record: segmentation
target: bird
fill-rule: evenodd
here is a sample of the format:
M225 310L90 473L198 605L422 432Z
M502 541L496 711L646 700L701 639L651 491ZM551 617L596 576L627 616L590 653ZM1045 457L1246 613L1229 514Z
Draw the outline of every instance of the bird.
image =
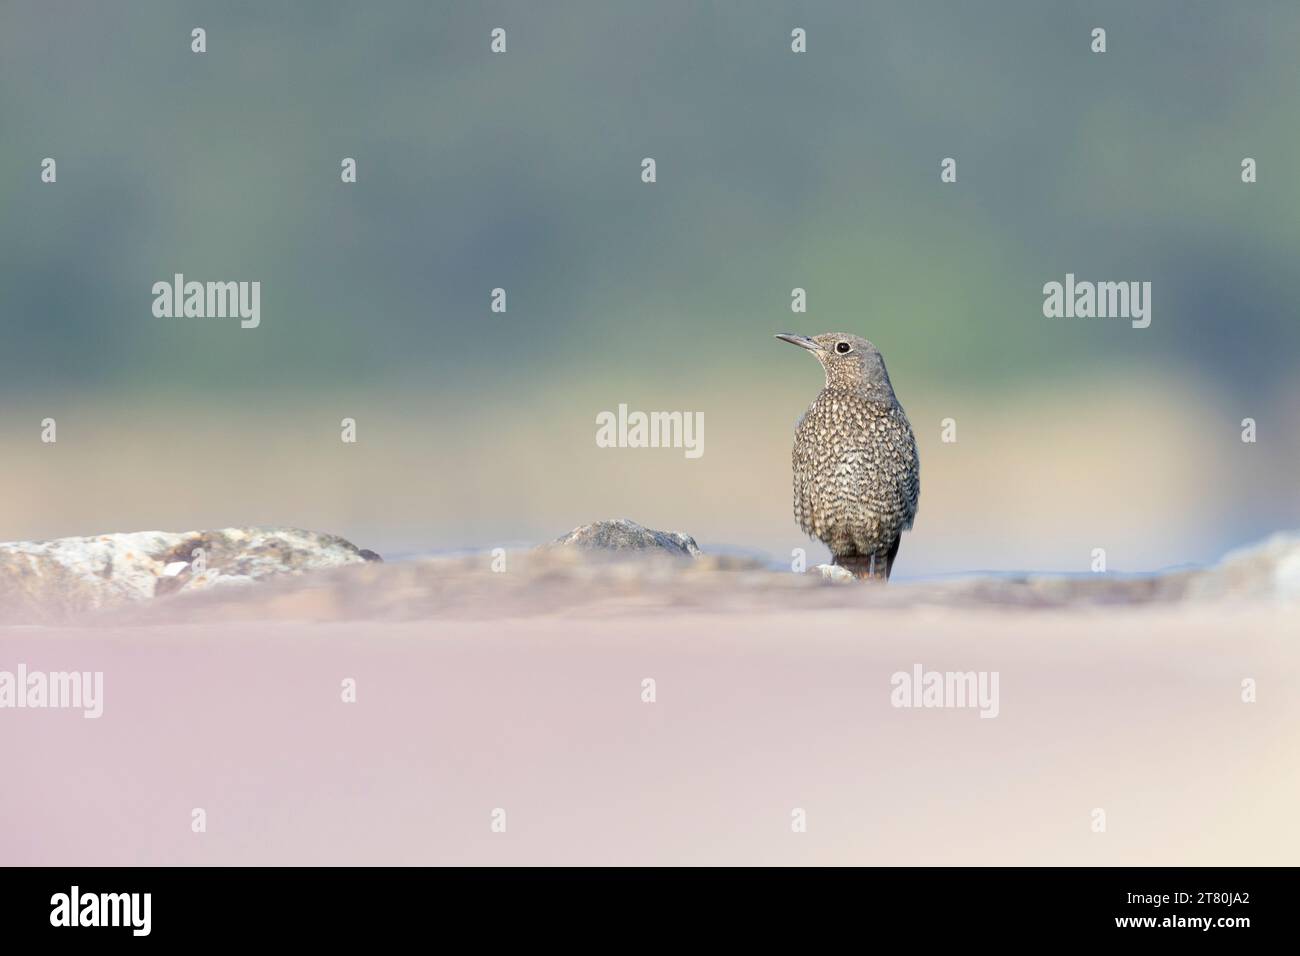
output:
M845 568L857 578L886 582L892 573L903 531L912 529L919 502L919 455L911 425L897 398L879 348L855 334L831 332L809 337L792 333L777 333L776 338L809 351L822 364L826 383L797 424L792 455L794 516L802 531L829 547L834 564Z

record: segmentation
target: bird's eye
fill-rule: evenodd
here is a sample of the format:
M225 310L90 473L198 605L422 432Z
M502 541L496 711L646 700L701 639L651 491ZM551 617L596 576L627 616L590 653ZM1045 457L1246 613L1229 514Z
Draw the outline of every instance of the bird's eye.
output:
M850 351L850 344L846 342L841 342L836 345L836 351L841 354L846 353Z

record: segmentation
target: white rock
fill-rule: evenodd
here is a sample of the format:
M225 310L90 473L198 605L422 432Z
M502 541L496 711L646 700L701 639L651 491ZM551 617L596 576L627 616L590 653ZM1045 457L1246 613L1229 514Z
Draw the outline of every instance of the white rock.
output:
M825 564L821 564L816 566L814 570L819 572L823 578L834 583L849 583L857 580L851 572L841 566Z

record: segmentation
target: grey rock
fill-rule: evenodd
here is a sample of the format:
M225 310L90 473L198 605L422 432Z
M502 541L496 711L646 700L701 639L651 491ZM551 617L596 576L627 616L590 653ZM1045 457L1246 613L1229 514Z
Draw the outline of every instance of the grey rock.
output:
M160 596L251 583L273 576L302 573L381 559L372 552L364 552L338 536L286 528L231 528L178 533L153 531L64 538L43 542L0 542L0 620L54 620L82 612L144 601Z
M666 634L672 631L671 614L704 612L716 614L720 628L745 627L746 615L850 608L870 613L922 608L927 613L980 609L994 615L1069 609L1101 614L1143 610L1218 614L1222 619L1268 607L1293 595L1278 615L1278 633L1286 633L1292 619L1300 620L1300 600L1294 594L1300 567L1300 535L1288 535L1233 555L1214 568L1176 570L1149 575L982 575L880 586L859 581L841 584L844 567L798 573L750 558L706 553L688 560L657 547L630 551L636 560L618 560L624 553L580 546L550 546L511 552L505 572L499 574L495 556L485 553L343 567L310 575L281 574L254 588L208 588L185 599L135 602L107 613L102 618L121 623L180 624L196 622L290 620L335 621L503 620L515 618L662 615ZM995 622L981 633L996 633Z
M705 611L722 615L850 608L873 612L909 608L978 608L1021 613L1045 609L1201 608L1223 614L1282 604L1281 615L1300 615L1300 532L1280 534L1255 546L1232 552L1214 567L1174 569L1153 574L983 575L901 583L889 588L856 584L849 569L826 564L798 574L750 557L701 553L690 536L653 531L626 520L584 525L550 545L511 553L505 574L488 553L382 563L338 537L285 529L239 529L181 534L155 532L0 545L0 622L49 623L95 610L94 619L111 623L185 623L273 619L326 621L496 619L542 615L627 615ZM207 571L195 572L189 555L196 546L206 547ZM181 600L149 598L173 592L185 595Z
M676 532L667 532L650 529L628 519L615 519L595 522L578 527L551 543L548 547L567 547L618 552L657 551L680 556L698 557L701 553L693 537Z

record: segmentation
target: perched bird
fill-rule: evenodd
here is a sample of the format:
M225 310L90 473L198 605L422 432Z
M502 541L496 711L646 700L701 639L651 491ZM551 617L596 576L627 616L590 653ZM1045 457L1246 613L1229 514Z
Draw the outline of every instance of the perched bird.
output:
M846 568L857 577L888 580L898 551L902 532L912 528L919 497L919 458L912 429L895 394L880 351L866 339L846 333L825 333L811 338L784 332L775 337L811 351L825 370L825 386L797 424L793 454L793 498L795 518L802 530L829 546L835 564Z

